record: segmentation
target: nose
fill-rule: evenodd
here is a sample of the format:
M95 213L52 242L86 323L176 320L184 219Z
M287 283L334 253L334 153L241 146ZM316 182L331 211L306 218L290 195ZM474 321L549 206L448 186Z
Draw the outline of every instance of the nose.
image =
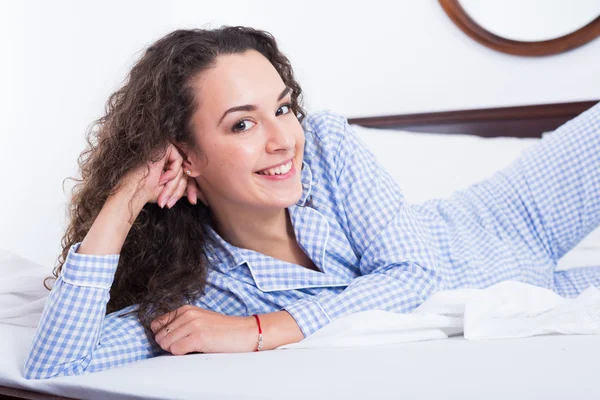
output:
M286 128L282 121L277 119L266 126L267 132L267 139L266 148L267 152L287 152L293 150L295 146L295 139L291 130Z

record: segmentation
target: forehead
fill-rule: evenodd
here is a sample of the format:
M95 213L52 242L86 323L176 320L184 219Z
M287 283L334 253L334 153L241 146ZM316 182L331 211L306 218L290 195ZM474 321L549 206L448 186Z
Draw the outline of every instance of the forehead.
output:
M226 109L234 106L248 104L255 104L259 106L261 101L270 101L275 102L277 96L285 86L281 78L269 61L263 55L256 51L249 51L242 54L236 54L219 56L215 66L198 76L196 88L200 101L199 113L206 113L221 112L214 118L219 118Z

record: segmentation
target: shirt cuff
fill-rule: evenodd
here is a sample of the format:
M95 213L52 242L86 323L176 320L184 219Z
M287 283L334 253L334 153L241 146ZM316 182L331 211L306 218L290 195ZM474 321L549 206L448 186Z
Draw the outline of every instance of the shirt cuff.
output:
M60 276L64 282L76 286L94 287L109 290L112 285L120 256L119 254L103 255L90 255L76 253L81 244L80 242L71 246L64 264L62 268Z
M305 337L309 336L332 321L321 306L316 300L308 299L303 299L284 307L285 310L292 315Z

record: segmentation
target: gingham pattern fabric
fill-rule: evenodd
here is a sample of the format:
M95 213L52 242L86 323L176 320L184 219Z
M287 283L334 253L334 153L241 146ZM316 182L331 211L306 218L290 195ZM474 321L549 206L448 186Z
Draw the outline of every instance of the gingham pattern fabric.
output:
M564 296L574 296L592 284L600 286L600 266L554 272L558 259L600 224L600 106L596 106L530 147L509 166L491 177L445 199L434 199L418 205L407 205L399 187L352 130L345 119L328 111L309 116L303 122L306 138L305 155L301 176L304 191L298 203L288 208L298 243L321 271L314 271L249 250L229 245L208 225L207 257L210 263L206 293L193 305L229 315L252 315L287 309L307 337L334 319L360 311L378 309L402 313L412 311L435 291L466 287L483 288L507 279L517 280L551 289ZM68 255L65 266L50 295L25 365L25 377L43 378L97 371L161 354L163 350L150 346L134 313L118 317L133 307L104 316L108 293L119 255L101 256L78 255L76 244Z

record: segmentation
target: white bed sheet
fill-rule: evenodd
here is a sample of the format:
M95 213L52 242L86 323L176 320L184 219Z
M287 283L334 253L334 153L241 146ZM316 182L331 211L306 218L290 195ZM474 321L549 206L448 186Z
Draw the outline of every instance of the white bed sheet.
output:
M600 348L600 335L539 336L530 338L482 341L471 341L458 337L441 340L355 348L281 350L260 353L172 356L164 356L93 374L39 381L28 381L21 377L20 370L34 332L33 328L5 325L0 325L0 337L11 339L0 341L2 364L0 371L0 385L15 387L77 398L112 399L137 398L204 399L362 399L366 398L505 399L596 399L600 398L600 387L597 383Z

